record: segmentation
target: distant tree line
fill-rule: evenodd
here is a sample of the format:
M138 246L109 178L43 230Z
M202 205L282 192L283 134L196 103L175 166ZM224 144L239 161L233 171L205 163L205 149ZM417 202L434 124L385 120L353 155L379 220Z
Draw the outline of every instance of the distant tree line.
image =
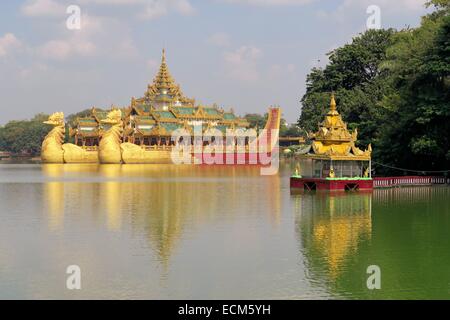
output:
M39 154L42 141L51 128L43 123L42 122L48 119L49 116L41 113L34 116L32 119L19 121L16 120L8 122L5 126L0 126L0 151L7 151L16 154L22 154L35 155Z
M16 155L26 155L35 156L40 154L41 144L47 134L53 127L42 123L48 119L49 115L41 113L39 113L29 120L14 120L9 122L5 125L0 127L0 151L6 151ZM91 114L91 109L86 109L84 110L67 116L66 119L68 126L66 126L66 141L73 143L73 139L69 139L69 127L74 126L78 117L85 117Z
M351 129L357 128L359 133L359 143L364 146L372 143L374 161L396 167L419 170L446 170L450 168L450 0L431 0L426 5L434 8L433 12L423 17L419 27L397 31L392 29L382 30L369 30L354 38L352 42L334 50L328 54L329 62L324 68L313 68L307 78L307 90L301 101L302 107L298 125L308 131L315 131L329 108L330 92L335 92L339 111ZM375 166L378 172L393 173L390 169Z

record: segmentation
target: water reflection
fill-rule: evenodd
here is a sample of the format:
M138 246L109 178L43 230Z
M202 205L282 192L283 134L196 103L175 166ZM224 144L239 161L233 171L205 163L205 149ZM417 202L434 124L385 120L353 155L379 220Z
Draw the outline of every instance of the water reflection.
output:
M304 194L296 197L296 210L298 210L296 221L298 236L306 254L306 258L309 263L310 271L314 274L326 274L328 279L335 281L345 269L345 264L349 256L356 255L361 242L370 240L372 228L371 217L371 211L372 193L330 193L319 193L315 194Z
M374 190L373 193L316 193L293 196L297 237L302 255L307 265L307 276L313 283L326 287L333 296L343 298L353 297L364 298L438 298L449 297L450 259L448 230L450 230L450 209L448 205L449 188L431 187L414 187L408 188ZM367 274L367 267L374 264L380 266L382 273L382 290L368 290L366 286Z
M258 167L206 167L143 165L76 165L0 166L0 298L95 298L206 299L335 298L449 298L450 264L450 207L448 203L450 188L435 188L425 187L379 190L369 194L357 193L334 194L320 193L291 196L289 192L289 177L291 170L282 167L279 176L261 176ZM83 291L70 292L64 288L65 271L68 264L79 264L83 271ZM382 290L368 291L366 268L374 263L382 269Z
M63 165L56 164L54 165L44 166L43 169L44 175L52 179L56 179L55 181L51 181L47 182L44 186L44 212L48 212L49 217L48 219L49 229L54 230L60 229L62 227L64 216L64 183L57 180L60 177L63 175L64 171Z
M99 174L107 180L99 185L99 195L100 205L103 206L107 216L107 225L108 229L113 230L120 230L122 221L121 212L121 206L122 184L118 181L114 179L120 176L121 172L121 165L105 165L99 166Z
M191 234L201 226L218 220L239 218L248 214L253 215L268 212L268 218L272 225L278 225L281 217L280 190L280 180L278 176L261 177L259 168L250 166L234 167L203 167L159 165L98 165L94 164L70 165L46 164L41 167L46 180L44 184L45 195L43 204L44 212L48 212L48 224L50 229L63 228L64 207L67 214L83 217L104 225L111 232L129 232L133 235L144 235L159 261L167 268L171 257L186 229ZM267 189L274 191L268 193Z

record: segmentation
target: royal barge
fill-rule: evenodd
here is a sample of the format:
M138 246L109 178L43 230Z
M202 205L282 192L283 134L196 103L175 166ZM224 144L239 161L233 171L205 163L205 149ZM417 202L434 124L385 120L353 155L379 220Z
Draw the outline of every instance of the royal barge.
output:
M190 161L195 164L212 162L218 164L254 164L267 165L273 155L278 154L278 136L281 112L280 108L269 108L265 128L251 128L247 120L236 115L233 109L226 111L216 105L208 106L198 104L192 99L185 96L170 74L166 61L164 49L160 67L152 83L148 87L142 98L132 98L129 106L122 108L113 107L108 111L92 108L89 114L77 118L74 124L66 125L63 112L53 113L45 123L54 126L42 143L41 158L43 163L174 163L174 149L178 150L181 141L191 149L186 162L186 152L183 163ZM185 132L180 140L174 139L175 132Z

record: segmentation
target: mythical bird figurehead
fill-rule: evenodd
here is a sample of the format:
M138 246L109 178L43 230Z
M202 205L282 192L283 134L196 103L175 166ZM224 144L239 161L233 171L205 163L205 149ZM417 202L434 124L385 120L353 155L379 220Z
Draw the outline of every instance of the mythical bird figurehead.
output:
M60 126L64 125L64 113L62 112L56 112L49 116L48 120L43 122L45 124L47 124L55 126Z

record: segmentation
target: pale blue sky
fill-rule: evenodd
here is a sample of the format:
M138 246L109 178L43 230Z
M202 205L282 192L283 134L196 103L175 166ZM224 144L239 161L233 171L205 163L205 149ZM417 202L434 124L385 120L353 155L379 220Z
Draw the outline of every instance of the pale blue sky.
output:
M326 63L325 53L349 41L354 36L365 29L368 16L366 10L369 5L378 5L381 10L381 27L394 27L417 26L425 11L422 0L234 0L73 0L66 1L43 0L2 1L0 5L0 104L1 108L0 125L12 119L27 119L39 112L63 111L66 115L92 106L107 107L112 105L127 106L131 96L140 97L153 78L160 61L161 49L165 46L170 71L188 97L194 97L199 103L208 104L216 103L226 109L233 107L238 114L253 112L264 113L269 105L280 105L288 122L295 122L300 112L300 99L304 92L306 75L312 67ZM71 4L79 5L82 13L82 30L67 30L66 25L66 7Z

